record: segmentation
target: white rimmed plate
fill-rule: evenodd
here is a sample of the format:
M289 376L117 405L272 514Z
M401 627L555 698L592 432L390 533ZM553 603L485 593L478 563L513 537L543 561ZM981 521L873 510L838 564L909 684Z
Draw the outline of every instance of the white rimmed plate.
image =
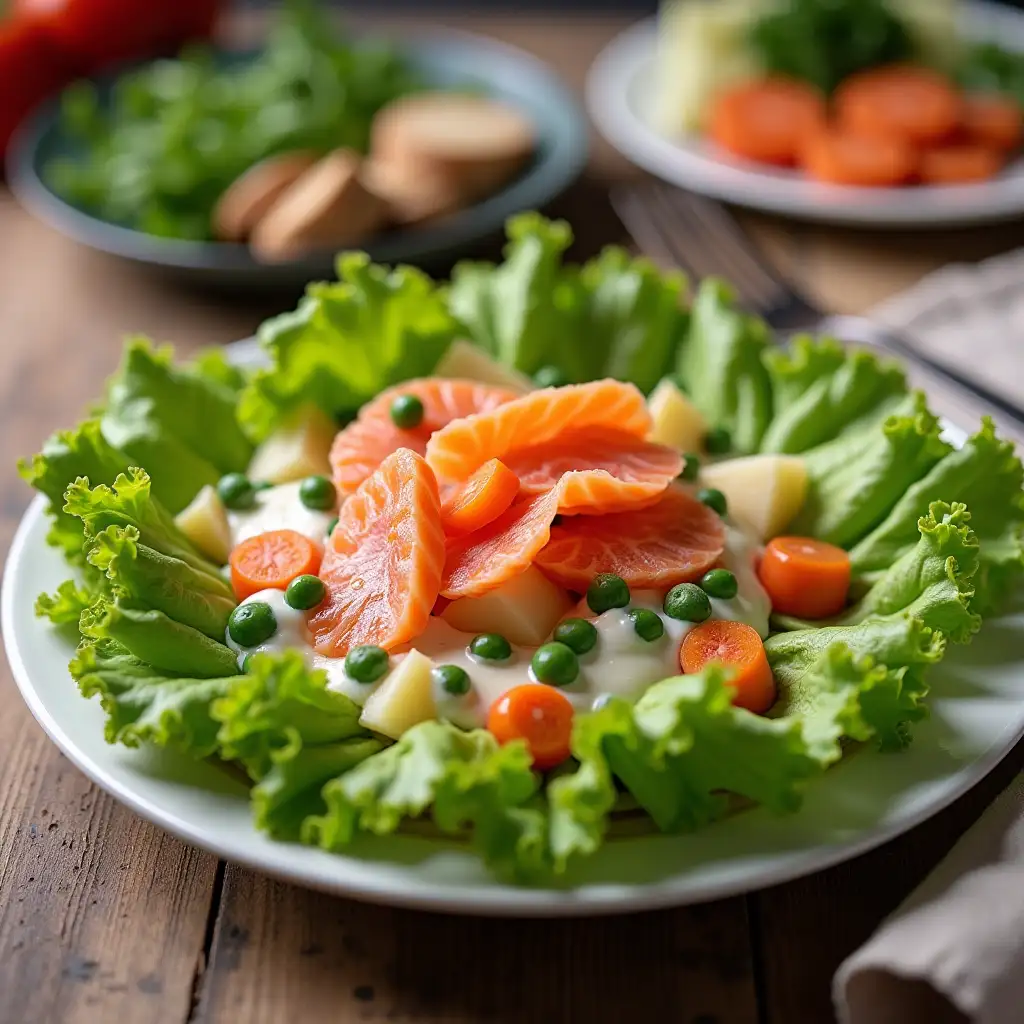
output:
M1024 216L1024 160L1018 160L994 180L976 185L879 189L832 186L811 182L798 173L732 159L697 135L675 140L663 136L652 127L649 115L655 83L656 22L652 19L638 23L614 39L598 57L589 71L586 89L587 110L601 134L632 162L670 183L723 201L806 220L864 227L908 227L923 228L974 225ZM961 29L965 37L976 42L996 42L1008 49L1024 52L1024 12L977 0L963 4Z

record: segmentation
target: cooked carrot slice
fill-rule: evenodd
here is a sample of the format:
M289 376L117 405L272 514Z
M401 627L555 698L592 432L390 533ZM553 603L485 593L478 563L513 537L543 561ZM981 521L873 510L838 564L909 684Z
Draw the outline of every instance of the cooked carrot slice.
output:
M1003 151L1012 151L1020 145L1024 131L1021 110L1016 101L1009 97L994 95L974 95L966 98L964 106L963 123L964 133L969 141Z
M769 78L739 85L722 93L715 101L710 115L709 132L714 141L732 153L754 161L780 165L791 165L795 162L804 139L825 122L825 102L820 93L807 84L783 78Z
M450 535L469 533L490 523L508 509L515 499L519 491L519 478L499 459L491 459L480 468L443 503L441 513L445 532Z
M801 162L806 174L819 181L831 184L871 187L891 187L905 184L915 175L917 160L915 150L899 140L860 136L835 127L807 138L802 151Z
M962 98L955 87L941 74L921 66L895 65L864 71L851 76L840 85L834 96L835 107L841 124L855 133L878 138L897 139L907 143L925 145L949 138L961 124Z
M710 620L696 626L687 633L680 648L679 656L681 669L686 674L699 673L708 663L719 662L734 671L729 683L734 689L733 704L761 715L769 710L776 698L776 686L760 636L752 627L743 623L725 620Z
M550 686L537 683L527 683L511 688L496 700L489 710L487 721L488 729L502 745L520 739L525 741L532 757L534 767L539 770L550 769L566 761L570 755L570 743L574 714L573 705L562 693Z
M810 619L822 619L837 614L845 606L851 578L850 558L843 549L814 539L801 537L776 537L769 542L762 557L758 571L761 582L770 597L774 611Z
M265 532L245 540L232 550L229 561L232 586L239 602L263 589L284 589L297 576L318 573L321 557L319 549L309 538L295 531L285 529Z
M973 144L958 144L925 151L921 156L920 173L921 179L925 184L942 185L965 184L989 180L1000 172L1005 161L1004 153L991 147Z

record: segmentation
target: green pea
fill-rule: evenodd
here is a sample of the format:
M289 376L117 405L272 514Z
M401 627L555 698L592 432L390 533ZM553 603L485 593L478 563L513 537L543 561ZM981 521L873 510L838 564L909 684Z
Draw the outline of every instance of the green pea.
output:
M311 510L326 511L334 508L337 501L337 494L334 484L324 476L315 475L304 478L299 488L299 498L303 505Z
M729 430L720 426L709 431L704 438L704 446L706 451L710 454L726 454L731 450L732 446L731 434Z
M569 383L569 378L558 366L547 365L538 369L532 377L537 388L562 387Z
M390 417L395 426L401 429L414 429L420 426L424 417L424 407L422 402L417 396L409 394L395 396L390 407Z
M245 656L242 662L241 667L243 674L249 674L252 670L252 661L255 655L251 653Z
M685 461L684 467L680 475L680 479L687 481L694 481L698 476L701 468L700 457L694 453L685 453L683 457Z
M374 645L362 645L354 648L346 655L344 666L346 674L351 678L360 683L371 684L377 681L389 670L389 656L386 650Z
M734 574L726 569L712 569L703 576L700 582L701 587L710 597L730 600L738 594L738 582Z
M330 537L338 523L338 517L334 517L328 525L326 532L326 536Z
M598 639L598 632L592 623L585 619L579 618L569 618L558 624L553 633L553 639L565 645L578 655L585 654L594 648Z
M494 633L487 633L476 636L469 644L469 649L472 654L482 659L494 661L503 661L511 657L512 651L510 643L504 636Z
M726 516L728 507L726 496L722 491L715 488L704 488L698 491L697 496L698 500L711 508L721 516Z
M450 664L444 664L434 668L431 673L434 684L446 693L453 696L463 696L469 693L471 686L470 678L467 672L459 666Z
M627 584L620 576L608 573L597 574L587 590L586 597L588 605L596 615L613 608L624 607L630 602L630 592Z
M531 666L535 678L540 682L555 686L567 686L575 680L579 673L579 664L576 654L564 643L552 642L541 646L533 655Z
M665 631L663 622L658 614L648 609L639 608L630 610L628 614L637 635L645 641L652 642L662 637Z
M228 473L219 479L216 488L219 498L226 508L234 510L241 510L253 508L256 498L256 491L251 481L242 473Z
M324 599L327 590L322 580L314 575L306 574L295 577L288 585L285 591L285 601L291 607L298 610L308 610L318 606Z
M228 620L228 632L231 639L242 647L255 647L269 639L277 630L276 616L269 604L259 601L251 601L238 605L231 613Z
M663 605L664 612L669 616L680 621L695 622L702 622L710 618L712 611L708 595L697 584L683 583L674 587L666 594Z

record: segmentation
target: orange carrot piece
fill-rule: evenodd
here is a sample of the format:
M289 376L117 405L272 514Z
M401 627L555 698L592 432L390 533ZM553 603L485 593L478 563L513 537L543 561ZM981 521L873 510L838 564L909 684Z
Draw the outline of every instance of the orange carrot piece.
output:
M286 529L269 531L247 539L234 548L229 556L232 587L239 602L263 589L284 589L297 576L318 573L322 554L315 544L307 537L295 531Z
M898 140L861 136L833 127L809 137L802 148L801 165L810 178L829 184L871 187L891 187L906 184L915 176L917 156L913 148Z
M769 542L761 559L757 575L772 601L773 611L809 619L823 619L839 613L845 606L851 578L850 556L843 549L821 541L800 537L776 537Z
M969 95L964 102L963 133L968 141L987 147L1003 151L1012 151L1018 148L1024 136L1024 122L1019 104L1011 97L992 95Z
M710 137L723 148L741 157L759 162L787 166L795 163L803 141L825 122L825 102L820 93L807 84L781 78L770 78L742 84L722 93L713 104L709 124Z
M876 138L895 139L914 145L927 145L949 138L960 126L963 107L962 97L953 84L940 74L924 67L904 65L894 65L869 70L852 75L839 86L834 97L835 108L841 125L854 133Z
M507 691L493 703L488 713L487 728L502 745L518 739L525 740L533 759L533 766L540 771L553 768L567 760L570 755L570 743L574 714L573 704L560 692L551 686L538 683L529 683L516 686Z
M998 175L1005 162L1004 152L989 146L974 144L958 144L926 150L921 156L920 175L923 184L946 185L965 184L986 181Z
M696 626L687 633L680 648L679 657L681 669L686 674L698 673L710 662L718 662L734 671L729 683L734 689L733 704L758 714L767 712L776 699L776 686L760 636L752 627L743 623L725 620L709 620Z
M447 534L458 535L473 532L495 520L511 506L519 491L520 483L518 476L498 459L491 459L483 465L462 485L443 502L441 512L443 526Z

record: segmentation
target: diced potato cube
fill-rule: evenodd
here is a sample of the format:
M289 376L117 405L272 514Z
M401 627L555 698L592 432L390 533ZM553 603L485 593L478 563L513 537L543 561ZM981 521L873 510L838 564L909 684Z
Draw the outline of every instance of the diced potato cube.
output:
M665 378L657 385L648 398L648 407L653 419L653 426L650 437L652 441L674 448L682 452L699 452L703 449L704 438L708 431L708 425L703 416L675 383Z
M248 468L248 474L253 480L279 484L314 475L330 475L329 452L338 428L330 417L317 407L309 405L298 410L287 423L271 434L257 449Z
M176 516L176 524L200 552L218 564L225 564L228 560L231 548L231 536L226 511L215 489L207 484L198 493L191 503Z
M525 392L534 388L531 379L517 370L503 365L478 346L458 338L451 344L433 371L435 377L470 380Z
M532 566L524 572L481 597L455 599L440 616L454 628L469 633L495 632L505 636L511 643L527 646L538 646L549 638L554 627L565 615L571 607L571 601L566 591L550 581L536 568Z
M363 707L360 722L364 727L392 739L398 739L407 730L423 721L436 718L436 708L432 690L431 674L433 661L414 649L404 656L399 664L367 699Z
M750 528L761 540L766 541L782 533L800 511L807 494L807 473L804 461L799 455L762 454L728 460L707 466L701 473L701 482L707 486L719 489L726 495L730 515Z

